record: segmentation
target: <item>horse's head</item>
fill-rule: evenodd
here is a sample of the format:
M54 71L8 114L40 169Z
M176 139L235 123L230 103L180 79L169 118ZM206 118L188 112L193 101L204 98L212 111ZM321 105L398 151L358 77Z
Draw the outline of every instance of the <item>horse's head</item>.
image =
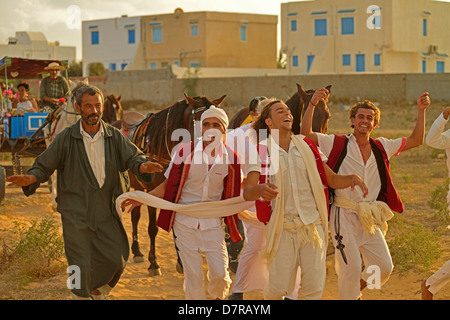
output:
M293 125L292 130L294 134L299 134L300 132L301 121L309 103L315 91L316 90L311 90L305 91L300 84L297 84L297 92L291 97L286 101L286 105L290 108L293 116ZM327 101L320 101L316 106L313 118L312 130L315 132L326 133L328 128L328 121L331 115L329 110L326 104ZM331 85L330 85L325 88L331 93Z
M104 103L103 120L108 123L112 123L116 121L121 119L123 115L123 110L122 106L120 102L121 98L121 96L117 97L113 94L105 96L105 100Z
M202 113L206 110L212 105L219 107L225 98L226 94L219 98L211 101L206 96L190 97L186 92L185 94L186 104L187 102L188 106L185 110L183 118L183 123L185 128L187 128L193 135L195 121L200 121Z

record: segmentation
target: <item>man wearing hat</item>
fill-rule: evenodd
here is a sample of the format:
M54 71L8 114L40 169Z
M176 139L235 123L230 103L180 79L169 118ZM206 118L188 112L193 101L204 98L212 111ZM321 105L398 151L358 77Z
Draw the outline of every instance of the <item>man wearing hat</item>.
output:
M70 96L70 89L67 80L59 75L59 72L66 69L57 62L51 62L47 67L43 68L49 72L49 76L43 79L40 86L40 96L42 101L42 105L41 107L44 112L51 112L57 108L60 101L60 99L64 98L66 102Z
M171 162L165 174L166 180L153 190L149 194L174 203L187 204L215 201L240 196L241 182L241 173L239 156L225 144L228 119L224 109L212 106L201 115L202 139L188 143L180 143L173 154ZM196 217L168 210L161 210L158 217L157 225L167 231L173 231L176 246L183 265L185 299L190 300L202 300L206 298L203 282L202 257L203 252L208 262L209 273L209 283L208 287L209 297L213 299L224 299L228 294L231 282L228 270L228 259L223 228L221 218L206 218ZM237 213L224 218L229 228L232 239L237 242L242 239L237 228Z

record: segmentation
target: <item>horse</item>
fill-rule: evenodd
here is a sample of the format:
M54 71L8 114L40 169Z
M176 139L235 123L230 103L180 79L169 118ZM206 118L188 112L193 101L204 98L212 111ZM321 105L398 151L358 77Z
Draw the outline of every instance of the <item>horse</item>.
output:
M154 114L148 113L135 128L129 125L125 128L130 131L128 137L151 159L158 162L164 167L164 172L170 162L172 149L178 142L171 139L172 133L177 129L188 129L192 140L194 136L194 125L195 121L199 121L202 113L212 105L219 107L226 95L211 101L206 96L190 97L185 93L185 99L177 101L172 105ZM155 208L151 207L147 207L149 216L148 233L150 240L150 247L148 257L149 264L148 271L150 276L154 276L161 275L160 267L157 262L155 242L158 231L156 224L157 213ZM131 249L134 262L143 262L144 258L139 246L138 235L138 225L141 215L141 207L137 207L131 211L132 233L132 242ZM133 189L147 192L152 190L165 180L164 173L156 173L152 183L148 184L139 181L136 176L129 171L130 180L130 184ZM177 270L181 272L181 263L178 257ZM119 127L124 124L119 121L112 125Z
M105 96L104 107L102 118L104 122L111 124L121 119L122 119L124 111L122 106L120 102L122 95L117 98L114 94L110 94Z
M285 103L289 108L293 116L293 121L292 132L295 134L299 134L304 113L305 113L308 105L315 91L316 90L309 90L305 91L300 84L297 84L297 92L287 99ZM326 133L328 129L328 122L331 114L326 104L327 101L319 101L316 106L313 117L312 130L315 132ZM331 84L325 88L331 93Z

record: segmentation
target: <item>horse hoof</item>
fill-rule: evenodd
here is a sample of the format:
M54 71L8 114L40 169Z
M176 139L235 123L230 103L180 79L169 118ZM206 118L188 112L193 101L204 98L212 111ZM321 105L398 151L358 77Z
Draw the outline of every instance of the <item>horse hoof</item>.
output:
M160 268L156 268L158 269L148 269L148 272L151 277L155 276L159 276L162 275Z
M135 263L140 263L144 262L144 256L135 256L134 255L133 260Z

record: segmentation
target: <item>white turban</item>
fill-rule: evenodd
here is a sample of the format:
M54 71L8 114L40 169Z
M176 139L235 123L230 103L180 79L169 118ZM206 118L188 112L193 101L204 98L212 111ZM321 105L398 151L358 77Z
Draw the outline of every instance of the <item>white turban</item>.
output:
M222 108L218 108L211 104L210 108L203 112L201 116L201 123L203 123L204 119L213 117L217 118L221 122L224 127L225 131L228 127L229 123L228 117L226 113Z

